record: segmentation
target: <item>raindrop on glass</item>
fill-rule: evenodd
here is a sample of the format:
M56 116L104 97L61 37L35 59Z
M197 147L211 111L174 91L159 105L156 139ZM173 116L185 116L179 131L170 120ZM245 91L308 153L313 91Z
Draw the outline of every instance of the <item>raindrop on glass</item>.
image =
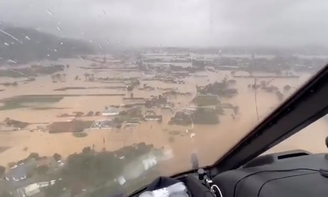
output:
M28 40L32 40L27 36L24 37Z
M47 10L47 13L52 16L54 16L53 12L52 12L49 10Z
M86 61L80 56L79 55L79 59L83 61Z
M6 61L9 63L16 63L16 61L10 59Z
M9 46L9 44L5 42L4 41L4 45Z

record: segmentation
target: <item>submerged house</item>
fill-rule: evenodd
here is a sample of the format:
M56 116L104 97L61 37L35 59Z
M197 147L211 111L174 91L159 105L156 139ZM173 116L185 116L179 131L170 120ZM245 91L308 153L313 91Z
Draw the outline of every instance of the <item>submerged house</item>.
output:
M27 165L23 163L23 164L16 165L12 168L10 170L5 176L5 179L8 181L13 181L15 182L25 180L27 177L27 171L28 173Z
M115 116L119 115L120 112L119 109L115 108L109 108L105 109L102 113L102 116Z
M131 120L127 120L125 123L125 128L128 127L135 127L140 124L140 123L139 119L129 119Z
M144 118L146 121L155 121L162 122L162 115L145 115Z
M99 128L97 129L106 128L120 128L120 125L114 121L112 120L97 120L99 121L95 121L91 128Z

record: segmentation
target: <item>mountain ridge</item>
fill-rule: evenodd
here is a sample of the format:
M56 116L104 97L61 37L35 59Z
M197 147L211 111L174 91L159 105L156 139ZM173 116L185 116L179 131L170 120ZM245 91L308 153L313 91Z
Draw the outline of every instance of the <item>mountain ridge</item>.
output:
M96 52L96 48L90 44L84 41L71 38L66 38L60 37L47 33L41 32L32 28L20 27L10 25L6 24L0 23L0 64L23 64L28 63L33 61L48 60L56 60L60 58L67 58L76 57L82 55L93 54Z

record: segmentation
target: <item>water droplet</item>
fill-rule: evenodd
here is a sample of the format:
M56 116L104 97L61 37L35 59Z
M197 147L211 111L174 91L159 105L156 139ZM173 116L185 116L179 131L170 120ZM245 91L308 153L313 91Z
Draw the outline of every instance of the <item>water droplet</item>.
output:
M22 42L15 37L9 33L1 29L0 28L0 32L10 37L14 40L20 43L20 44L24 44Z
M92 43L94 42L90 39L89 42Z
M47 13L52 16L54 16L53 12L52 12L49 10L47 10Z
M57 26L57 28L60 32L62 29L61 28Z
M63 42L59 43L62 45L63 45Z
M47 54L48 57L51 55Z
M27 36L24 37L28 40L32 40Z
M102 45L100 44L98 44L99 48L103 49Z
M10 59L6 61L9 63L18 63L15 61Z
M5 42L4 41L4 45L9 46L9 44Z
M107 44L111 44L110 43L108 39L105 39L105 41Z
M57 52L57 49L54 49L55 52Z
M79 59L83 61L86 61L80 56L79 55Z
M103 11L104 15L106 15L106 11L104 9Z

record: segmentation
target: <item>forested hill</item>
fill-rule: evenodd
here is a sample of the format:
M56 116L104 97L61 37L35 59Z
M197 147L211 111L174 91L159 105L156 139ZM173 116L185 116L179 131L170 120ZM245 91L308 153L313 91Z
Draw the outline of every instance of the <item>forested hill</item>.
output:
M67 38L62 38L51 34L45 33L35 30L36 29L0 25L0 65L6 63L18 63L18 64L47 59L54 60L60 58L64 58L75 57L80 55L91 54L95 52L95 48L88 43L83 41Z

